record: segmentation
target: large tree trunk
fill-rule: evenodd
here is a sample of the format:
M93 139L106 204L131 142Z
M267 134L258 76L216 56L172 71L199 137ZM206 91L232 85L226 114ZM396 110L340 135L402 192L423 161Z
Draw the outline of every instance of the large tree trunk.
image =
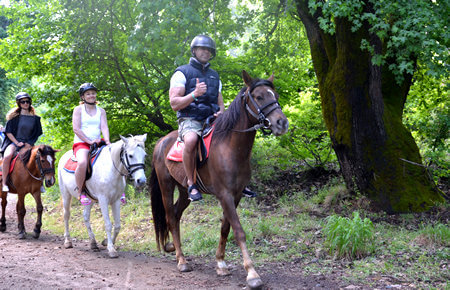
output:
M312 58L319 85L323 114L347 187L353 191L359 191L375 202L388 213L424 211L436 201L443 200L442 196L422 163L418 147L410 133L401 122L404 105L411 83L411 76L406 76L402 84L397 84L394 77L386 67L372 65L370 54L360 49L361 38L369 39L379 52L382 48L381 40L370 34L365 26L355 32L351 32L351 23L341 18L335 18L336 34L330 35L321 30L317 21L320 11L313 15L309 13L308 0L296 0L298 15L305 26L310 44Z

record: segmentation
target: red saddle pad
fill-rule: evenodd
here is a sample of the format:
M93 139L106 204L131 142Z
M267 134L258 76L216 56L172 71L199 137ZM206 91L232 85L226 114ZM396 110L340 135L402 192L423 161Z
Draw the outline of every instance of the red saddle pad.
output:
M169 151L168 156L167 154L167 159L178 162L182 162L183 159L182 159L184 147L184 142L180 141L177 140L173 145ZM207 152L206 158L210 157L209 156L210 146L214 128L207 134L207 135L203 137L203 139Z
M76 159L76 157L74 155L70 158L69 158L63 168L66 171L70 173L75 173L76 167L77 169L78 162ZM101 151L105 146L104 146L100 148L99 149L95 155L91 156L91 162L92 166L94 165Z
M11 174L13 170L17 159L19 155L16 156L16 157L12 159L9 170L9 174ZM2 176L2 171L0 171L0 176Z

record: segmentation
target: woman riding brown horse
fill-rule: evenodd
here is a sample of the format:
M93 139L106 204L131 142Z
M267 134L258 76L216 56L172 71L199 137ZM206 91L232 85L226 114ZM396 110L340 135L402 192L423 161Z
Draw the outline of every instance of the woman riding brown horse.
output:
M41 188L44 180L47 187L52 186L55 182L55 169L54 165L55 159L55 152L59 152L48 145L39 145L34 147L24 148L18 153L19 155L15 163L12 173L9 174L8 182L9 192L18 194L18 198L16 208L18 219L19 238L22 239L26 238L24 222L24 217L26 213L25 202L24 200L27 193L31 193L36 202L37 215L37 219L34 230L33 237L39 238L41 232L43 207L41 199ZM2 215L0 221L0 231L3 232L6 230L6 221L5 214L7 202L7 196L8 192L2 192ZM0 160L0 166L3 166L3 160Z
M242 191L249 181L251 175L250 160L251 152L257 129L269 130L276 136L286 133L288 128L288 120L281 110L278 100L278 96L273 85L273 75L267 80L253 79L243 70L243 79L246 85L224 113L219 116L215 123L215 130L211 143L209 157L204 165L197 169L197 184L203 192L215 195L220 202L223 209L223 215L219 245L216 252L217 270L217 275L228 275L229 271L225 261L225 248L231 225L238 245L241 249L247 276L246 280L250 288L259 288L264 284L255 269L247 249L245 234L238 217L236 210L242 196ZM163 247L165 251L176 251L179 271L184 272L192 271L181 249L180 230L180 220L183 212L190 203L188 199L186 179L182 163L171 161L165 157L177 138L177 130L159 140L154 150L153 157L153 168L150 181L151 191L151 203L158 248ZM179 197L175 204L173 193L176 185L179 191ZM169 237L169 230L172 235L173 243L168 243Z

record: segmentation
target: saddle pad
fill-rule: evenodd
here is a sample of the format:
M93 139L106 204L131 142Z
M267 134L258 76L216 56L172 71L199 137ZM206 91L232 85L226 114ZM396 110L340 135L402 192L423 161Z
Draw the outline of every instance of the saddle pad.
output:
M182 162L182 159L184 147L184 142L177 140L173 145L169 151L168 156L167 154L167 159L178 162ZM207 153L206 156L207 159L209 157L209 153L211 141L214 129L214 127L207 135L203 136L203 141L205 145Z
M11 174L14 168L16 161L19 156L18 154L15 158L13 158L10 165L9 174ZM4 171L0 171L0 176L2 176L2 172Z
M73 173L75 173L78 163L74 155L70 158L69 158L63 168L66 172ZM91 164L93 167L100 153L105 146L102 146L102 147L98 149L95 155L91 156L90 162L91 160Z

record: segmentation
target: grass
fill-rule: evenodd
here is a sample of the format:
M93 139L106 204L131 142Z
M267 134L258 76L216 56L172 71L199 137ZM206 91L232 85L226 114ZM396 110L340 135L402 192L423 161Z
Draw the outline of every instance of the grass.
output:
M268 263L285 261L299 263L304 275L327 274L337 273L350 283L359 283L373 288L384 279L389 279L391 284L406 284L410 287L432 289L448 289L450 277L448 267L450 256L450 230L448 225L437 221L424 219L421 223L417 223L417 216L410 214L398 215L394 217L358 209L361 215L373 222L372 239L359 242L364 246L372 246L371 250L360 256L347 255L342 259L329 252L329 246L326 241L327 233L327 216L353 221L355 217L349 219L356 206L346 202L337 216L334 210L338 202L337 196L345 190L336 184L318 191L319 196L315 195L307 197L300 192L282 196L272 204L258 203L256 199L243 198L237 211L246 234L248 248L255 264L262 267ZM214 260L220 233L222 211L217 201L212 196L205 196L203 203L190 205L184 213L181 224L181 230L183 249L187 256ZM134 192L132 188L127 187L128 203L121 208L122 228L117 241L120 251L136 251L158 256L162 254L157 251L154 233L149 198L143 194ZM53 186L43 195L45 208L42 228L62 236L64 231L62 212L62 205L59 200L57 186ZM72 237L78 239L88 239L87 232L82 221L82 206L74 200L70 224ZM235 242L232 230L228 239L226 258L229 263L242 264L241 251ZM91 214L92 226L99 243L105 236L102 216L99 207L95 205ZM28 195L26 202L29 209L26 217L35 219L34 200ZM333 200L331 208L323 205L327 200ZM449 211L448 205L441 205L441 212Z

